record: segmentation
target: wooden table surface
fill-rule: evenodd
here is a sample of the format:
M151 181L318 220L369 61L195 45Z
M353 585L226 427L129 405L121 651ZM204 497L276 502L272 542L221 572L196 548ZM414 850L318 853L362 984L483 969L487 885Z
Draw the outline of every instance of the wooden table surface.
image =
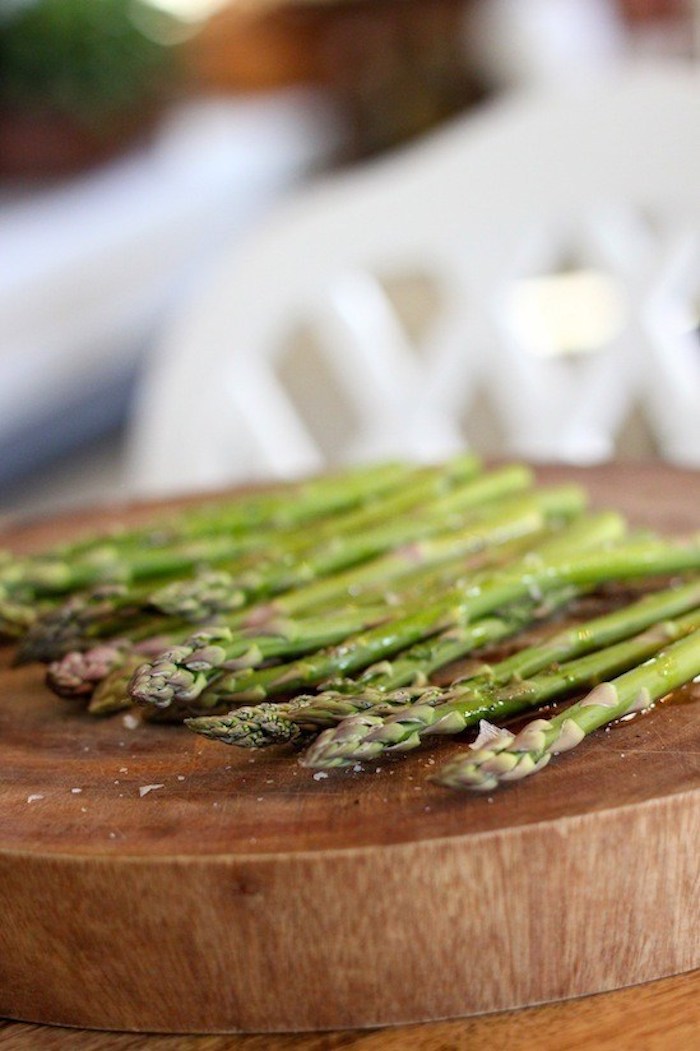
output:
M0 1047L5 1051L152 1051L347 1051L462 1051L498 1051L504 1047L511 1051L630 1051L666 1051L670 1048L690 1049L697 1045L700 1028L700 970L605 994L521 1010L428 1024L316 1034L172 1036L92 1032L0 1021Z
M148 1051L225 1051L268 1051L315 1051L327 1048L397 1049L407 1047L434 1051L454 1048L565 1049L652 1049L694 1047L700 1027L700 970L612 992L515 1011L416 1025L327 1033L191 1036L165 1036L64 1029L0 1020L0 1047L21 1049L88 1049L96 1051L120 1051L127 1048L144 1048ZM619 501L633 518L642 518L651 501L656 504L655 525L673 531L679 517L686 524L695 507L700 513L700 481L697 474L632 470L625 476L625 499ZM597 475L598 497L611 495L620 480L615 471L607 478L605 471ZM51 526L47 523L45 540L50 540ZM641 514L636 516L634 502L638 501ZM84 977L89 990L90 975ZM3 947L0 927L0 954Z

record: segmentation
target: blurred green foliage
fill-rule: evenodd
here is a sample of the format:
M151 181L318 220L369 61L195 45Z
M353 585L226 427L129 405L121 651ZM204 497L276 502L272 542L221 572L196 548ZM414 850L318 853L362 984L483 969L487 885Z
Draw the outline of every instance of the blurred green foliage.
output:
M0 104L26 110L49 110L63 114L95 131L157 100L174 80L177 68L174 50L148 33L149 20L155 13L141 0L6 0L0 7Z

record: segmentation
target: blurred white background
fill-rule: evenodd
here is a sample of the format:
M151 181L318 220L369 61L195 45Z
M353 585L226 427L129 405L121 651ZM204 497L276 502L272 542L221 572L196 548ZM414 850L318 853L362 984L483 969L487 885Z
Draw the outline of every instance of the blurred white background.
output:
M0 384L0 513L17 514L130 496L124 454L133 397L149 354L167 320L204 282L224 249L250 233L285 199L324 174L362 164L418 139L457 115L479 114L484 103L498 94L538 91L557 93L565 84L593 81L620 67L652 58L695 64L698 18L691 0L391 0L248 3L203 0L5 0L0 10ZM543 345L565 354L615 324L615 292L576 260L563 260L549 281L522 286L514 309ZM642 433L626 452L641 457L655 453Z

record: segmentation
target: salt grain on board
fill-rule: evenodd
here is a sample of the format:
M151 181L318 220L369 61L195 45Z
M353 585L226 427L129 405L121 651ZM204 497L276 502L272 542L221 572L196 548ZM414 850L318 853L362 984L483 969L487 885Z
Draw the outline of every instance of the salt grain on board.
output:
M122 722L125 727L130 730L136 729L138 727L140 720L136 716L131 713L128 713L123 716Z
M43 794L34 793L36 794L30 794L27 798L27 803L29 804L33 802L41 800L45 798Z
M82 788L78 787L73 787L75 788L71 788L71 793L74 794L78 794L82 792Z
M323 771L319 771L313 774L313 779L317 781L328 778L328 773Z
M150 785L139 786L139 793L140 797L143 797L152 791L165 787L164 784L150 784Z

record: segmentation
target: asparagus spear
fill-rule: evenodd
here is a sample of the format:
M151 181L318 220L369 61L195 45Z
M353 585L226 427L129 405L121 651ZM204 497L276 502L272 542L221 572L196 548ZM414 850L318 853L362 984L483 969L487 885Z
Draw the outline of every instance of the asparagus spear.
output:
M113 671L124 664L132 654L137 658L137 664L141 664L149 656L162 652L173 640L164 635L158 635L141 641L123 638L100 643L85 651L71 651L60 659L49 664L46 673L46 683L53 692L62 697L69 698L88 698L93 694L97 686Z
M101 547L74 561L35 559L17 563L4 573L5 589L28 588L36 594L69 592L105 581L132 583L143 579L184 573L200 564L222 564L237 558L252 547L258 553L251 563L240 563L238 573L226 587L227 578L218 577L215 602L231 611L245 604L255 591L280 591L287 576L291 579L322 576L339 566L361 561L386 548L394 540L437 531L438 525L429 514L412 518L408 523L386 525L386 519L420 499L443 492L443 497L433 505L437 511L451 511L456 506L473 507L478 502L524 488L531 483L531 471L517 465L496 471L470 484L463 484L475 474L473 457L461 457L440 468L424 469L418 477L382 502L333 518L310 542L307 529L276 533L265 543L253 534L235 538L227 534L158 548L137 548L126 553L115 547ZM60 635L70 635L77 607L60 608L53 623L49 616L37 624L22 653L23 659L53 659L73 644L70 638L64 643ZM95 621L108 620L107 631L92 630L92 637L128 632L130 619L138 614L138 605L130 602L130 588L124 588L121 596L111 595L115 624L110 623L103 593L100 597L103 611L91 610ZM206 614L206 598L211 605L211 593L195 605L191 594L172 586L163 594L154 594L150 604L181 615ZM143 589L136 589L135 596L143 601ZM365 528L373 522L378 523L373 530Z
M91 715L100 716L110 715L133 707L133 703L128 695L127 686L131 676L143 659L143 655L131 649L124 651L120 660L97 682L93 693L88 705L88 711Z
M47 685L61 696L89 696L103 677L97 673L97 668L103 666L108 641L83 647L84 639L71 649L51 662L47 676ZM363 605L384 603L389 606L418 599L424 592L426 587L432 589L454 580L457 566L464 569L464 559L460 560L436 570L419 566L398 581L399 589L389 592L379 584L375 589L368 588L354 598L354 603ZM154 622L150 631L145 625L137 630L132 625L130 638L136 654L141 654L136 663L137 667L142 664L146 656L157 657L167 648L184 643L190 634L186 627L166 638L159 630L165 622ZM252 627L262 632L270 623L283 619L284 609L276 603L250 610L250 620L225 620L228 626L242 630ZM481 552L468 561L467 568L473 570L495 563L498 559L495 550ZM521 554L533 538L521 538L498 549L504 559L514 552ZM127 639L117 637L116 643L127 645ZM411 585L402 590L400 585L408 579ZM330 605L329 610L336 613L336 605ZM91 651L94 647L97 655L93 658ZM312 603L315 612L318 604Z
M73 652L51 665L47 678L49 686L62 696L89 696L111 667L105 663L106 648L97 646L94 654L89 653L83 658ZM624 529L623 519L612 513L605 513L581 519L561 533L546 536L539 546L541 554L560 555L572 550L579 550L619 538ZM379 561L383 564L378 569L379 582L385 573L396 583L407 579L420 584L423 567L414 567L412 553L393 555ZM250 610L249 617L252 627L269 622L271 615L279 617L287 610L302 609L307 603L298 600L298 593L278 597L274 603ZM349 592L356 596L360 590L358 570L343 575L339 583L341 594ZM476 628L462 631L466 648L483 645L486 641ZM309 595L309 605L314 609L321 604L318 582L299 591ZM411 655L407 654L407 665L395 662L393 685L400 685L411 663ZM529 542L526 537L503 545L504 552L522 554L521 544ZM429 566L434 556L441 560L440 541L430 541L430 551L425 555ZM137 643L140 636L144 640L136 650L145 654L149 633L132 630L132 637ZM558 510L553 496L545 496L545 505L551 511ZM451 545L454 551L464 546L468 533ZM391 676L377 684L384 689L392 688ZM179 644L185 641L186 633L181 631L181 638L171 638L171 643ZM161 652L156 639L155 646L148 651L154 656ZM454 646L457 637L453 629L448 646ZM326 601L330 601L333 594L326 589ZM367 595L373 589L367 584Z
M158 546L224 532L230 535L286 530L376 500L431 469L393 462L367 465L339 473L277 487L268 492L258 492L180 509L142 527L130 530L122 528L112 529L107 536L99 535L56 547L41 557L69 560L88 555L99 554L106 542L110 547L133 548L153 545ZM445 465L448 470L458 461L464 476L479 473L480 463L477 457L467 454L450 461ZM442 464L433 469L442 470Z
M378 608L364 608L334 616L272 622L266 626L262 634L235 634L224 626L195 633L182 644L166 650L148 663L144 663L136 670L129 687L130 697L137 702L163 708L180 703L191 704L223 670L256 667L271 659L314 652L320 648L341 641L356 631L363 630L386 621L390 615L390 607L382 606Z
M241 709L220 717L204 717L188 721L190 728L225 742L250 747L249 740L271 744L294 739L302 730L330 728L351 716L366 712L368 716L341 727L339 733L324 734L324 753L332 756L335 766L350 764L369 754L379 755L382 750L401 750L418 745L418 738L430 732L459 732L513 699L527 698L535 680L523 683L525 677L591 653L652 627L661 620L677 616L700 605L700 579L659 592L619 610L566 629L495 664L474 662L466 682L463 674L456 686L400 689L381 695L381 675L372 682L357 680L353 694L343 695L330 691L278 705L274 723L270 725L265 704L259 706L262 726L256 729L256 708ZM483 632L483 646L499 638L499 625L508 630L509 616L478 620L471 628ZM546 699L549 689L560 689L557 671L553 676L536 679L537 698ZM588 674L588 664L563 664L575 674ZM420 645L427 650L430 667L431 646L440 646L439 638Z
M258 748L295 740L309 730L316 732L361 711L370 710L373 716L387 715L404 708L416 697L424 693L424 686L418 686L411 682L421 649L421 674L428 674L428 670L442 666L447 648L451 653L455 638L459 637L462 652L469 652L495 643L516 632L533 618L532 603L524 603L501 616L487 617L468 626L452 630L407 651L405 663L400 659L377 666L370 682L355 682L355 693L346 695L331 688L318 695L302 696L287 702L276 703L264 702L256 706L241 707L225 715L216 716L208 715L189 718L184 721L190 729L213 739L247 748ZM412 683L410 689L395 689L402 678ZM384 692L390 685L392 692Z
M514 554L521 555L538 537L537 533L504 544L496 549L485 549L465 562L463 558L452 558L451 562L440 562L437 569L431 567L429 557L427 566L413 564L412 554L396 555L396 573L384 582L380 571L374 587L367 584L364 590L354 583L355 574L342 575L336 602L332 602L332 594L323 602L310 593L309 604L314 615L329 610L336 612L337 602L352 593L353 605L383 602L390 606L420 598L427 588L433 589L455 580L458 568L471 571L504 561ZM72 632L69 637L75 648L54 659L47 676L47 684L60 695L90 696L101 678L96 669L104 664L105 642L97 645L95 659L90 656L88 639L76 645L76 637ZM164 619L131 626L129 636L139 652L156 657L166 647L183 644L190 634L185 626ZM276 598L275 602L249 608L244 617L226 617L223 622L232 628L264 630L270 623L284 618L286 609L304 611L306 603L299 600L296 591ZM618 515L600 515L591 520L582 520L573 531L577 536L577 545L616 535L622 527ZM559 541L556 533L548 533L544 545L558 547ZM171 637L158 647L157 641L167 626ZM83 648L84 643L89 651L83 660L74 650ZM154 646L146 652L145 648L154 632L156 637ZM314 593L318 585L313 584L299 591ZM393 584L393 591L387 592L387 583ZM94 628L87 635L99 634Z
M125 656L131 648L131 643L125 639L104 643L94 647L86 652L72 651L60 660L49 665L46 674L46 682L53 692L62 697L71 698L88 697L93 693L95 686L105 678L114 668L122 664Z
M642 664L607 682L599 683L586 697L550 719L535 719L516 735L505 729L498 730L486 724L470 753L456 757L442 768L432 780L449 788L491 791L504 782L519 780L543 768L556 755L576 747L589 733L626 715L646 710L659 699L700 675L700 630L696 630L686 637L673 642L659 653Z
M318 545L312 543L304 552L294 551L289 559L274 557L266 564L255 566L238 577L236 583L246 594L248 601L277 594L370 560L397 547L444 532L448 526L454 528L489 501L521 491L529 484L529 473L514 465L480 477L433 502L425 514L412 516L362 532L354 536L325 539ZM571 501L582 507L586 498L578 487L570 487Z
M506 605L528 596L536 597L565 585L590 586L607 581L647 577L700 568L700 544L671 544L651 540L633 542L609 551L587 553L575 561L569 559L528 564L502 571L483 583L453 588L441 600L407 616L345 640L341 645L321 651L307 658L270 668L224 675L200 695L201 706L215 708L224 701L260 701L277 694L300 691L336 676L360 670L425 638L457 625L481 618Z
M379 508L371 506L321 524L310 541L308 531L293 535L292 542L284 539L260 550L257 558L239 568L238 577L235 570L206 573L193 580L176 581L151 596L151 603L162 611L183 615L201 622L215 614L232 612L245 604L251 593L271 591L276 594L281 588L275 581L279 578L281 566L296 568L304 578L310 576L315 585L326 577L325 569L309 570L308 561L323 558L322 542L334 551L341 547L340 566L353 561L353 536L371 527L382 529L387 526L391 537L396 535L395 519L412 509L424 521L461 503L481 514L480 502L486 506L485 515L491 512L490 501L527 488L532 482L532 472L516 465L473 481L473 470L466 470L459 459L451 470L435 471L381 502ZM324 588L320 587L291 608L280 612L298 612L305 601L324 602ZM332 581L337 574L332 571L329 593L337 598L338 589ZM543 490L539 498L546 507L548 490ZM301 579L296 591L310 586ZM442 494L445 498L436 508L435 499ZM569 495L570 503L580 498ZM425 511L419 504L422 499L425 503ZM467 482L467 493L461 489Z
M208 643L205 636L196 636L194 641L166 654L137 672L130 687L132 697L139 703L166 707L174 703L185 702L188 706L227 670L237 666L257 667L267 657L284 655L285 651L278 646L273 653L268 646L252 643L249 639L234 636L230 633L220 633ZM485 545L505 542L527 529L540 527L544 522L535 503L528 501L517 512L484 519L480 527L471 531L471 547L476 551ZM311 620L313 644L307 642L309 635L304 620L286 629L287 653L312 653L320 647L322 635ZM325 643L340 642L358 631L369 627L369 622L363 614L355 628L345 621L345 634L337 633ZM424 598L420 603L421 610L425 603ZM240 662L245 657L245 665Z
M277 601L259 604L236 619L231 615L245 603L245 595L228 571L210 569L191 578L177 579L154 590L152 583L128 586L123 584L104 585L87 592L78 592L37 619L30 617L31 624L17 654L17 664L32 660L53 661L74 649L85 649L97 640L127 634L150 619L157 621L161 613L194 624L223 619L231 626L261 623L267 619L304 611L306 607L323 607L330 602L335 606L350 590L355 604L365 595L375 602L379 600L385 577L390 580L427 578L434 562L441 563L445 554L470 548L473 533L470 531L453 534L446 540L428 541L415 566L416 550L400 551L384 557L384 565L377 566L376 578L362 589L357 571L350 571L347 576L317 583L279 597ZM550 501L546 492L542 496L545 508ZM318 583L332 585L319 590ZM154 631L162 630L156 622ZM450 561L457 564L453 553Z
M360 691L371 687L389 691L412 683L418 686L436 670L452 661L465 656L477 647L470 638L470 629L486 623L487 618L472 625L451 628L436 638L420 642L401 653L392 661L385 660L366 669L356 678L337 678L328 683L332 691L356 695ZM529 552L519 551L520 558L547 560L565 557L618 541L624 532L624 523L617 514L606 512L583 517L568 528L543 537ZM482 646L500 641L536 618L546 616L575 597L585 589L563 588L547 594L545 602L525 601L502 617L503 633L495 631L493 637L478 644ZM516 629L514 615L518 609L527 617ZM472 579L470 583L474 584L485 578L483 572L476 580ZM514 630L508 627L512 619ZM460 583L453 577L453 585ZM552 649L552 661L556 657Z
M297 530L297 542L305 538L301 527L311 520L328 518L326 529L339 526L339 512L364 504L356 514L347 514L349 529L380 516L382 501L372 498L386 496L384 515L390 515L393 508L407 508L409 499L418 501L434 491L449 490L449 486L474 476L480 468L475 457L466 454L437 467L416 469L406 465L386 464L346 473L334 479L320 479L279 492L180 513L167 524L129 531L113 532L107 541L104 536L80 541L37 556L4 560L0 566L0 624L5 635L18 635L31 620L31 601L43 595L54 596L104 582L130 581L184 571L202 562L229 560L273 542L279 546L280 532Z
M474 554L474 523L468 520L464 527L423 539L400 545L386 553L361 564L320 579L316 579L286 592L259 601L242 612L240 620L241 625L259 623L272 615L289 616L321 610L351 598L354 602L383 590L388 586L394 588L418 581L424 573L461 566L466 568L464 560ZM524 528L524 536L534 536L541 522L540 511L534 510L531 518ZM499 513L508 509L523 510L532 506L533 497L525 497L499 508ZM523 537L515 536L512 542L516 546ZM546 508L540 508L548 515Z
M571 694L581 687L593 685L607 676L626 670L656 653L667 642L700 628L700 609L679 618L658 623L633 637L566 663L553 671L498 687L484 681L448 691L426 692L423 702L409 705L384 719L369 712L344 719L338 726L321 734L311 747L302 764L314 768L342 767L369 758L375 759L388 752L408 751L419 746L427 734L457 734L486 717L504 719L525 710Z
M427 469L404 463L386 463L366 466L276 489L271 492L238 499L227 505L216 504L210 508L199 508L189 514L188 525L193 535L210 531L212 520L216 525L224 521L227 531L249 532L263 527L274 530L286 530L367 502L390 493L405 482L425 473ZM465 453L444 465L438 465L437 470L448 469L458 461L464 478L469 474L476 475L480 469L479 458Z

